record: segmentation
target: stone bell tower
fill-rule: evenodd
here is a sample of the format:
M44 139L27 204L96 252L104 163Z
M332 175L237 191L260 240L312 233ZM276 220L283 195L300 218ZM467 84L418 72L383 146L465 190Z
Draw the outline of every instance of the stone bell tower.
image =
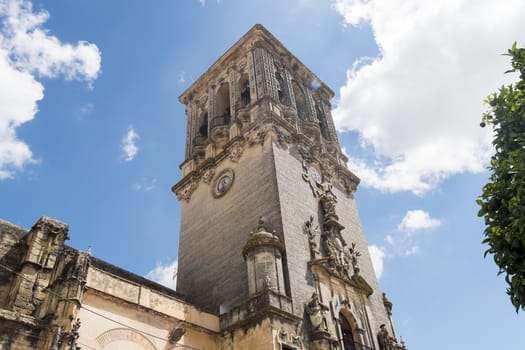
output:
M261 25L255 25L179 97L186 107L187 133L185 160L181 165L182 178L172 189L182 203L177 289L191 302L219 316L225 344L240 348L277 349L399 349L390 315L392 306L379 289L353 195L360 180L346 167L347 160L341 151L331 113L330 101L334 93Z

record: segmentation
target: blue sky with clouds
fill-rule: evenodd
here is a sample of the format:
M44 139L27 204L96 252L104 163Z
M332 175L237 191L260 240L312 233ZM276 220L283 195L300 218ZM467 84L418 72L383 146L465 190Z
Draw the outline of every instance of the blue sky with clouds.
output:
M95 256L137 273L170 283L177 257L180 206L169 188L180 179L179 165L184 157L185 111L176 98L256 22L264 25L336 93L333 114L339 128L341 143L350 159L349 166L363 180L356 197L381 286L394 303L394 318L398 331L411 349L523 349L525 345L525 317L516 314L505 293L505 285L490 257L483 259L482 220L477 218L475 201L487 176L486 167L490 154L490 132L479 127L483 97L514 78L502 74L508 67L506 58L500 55L515 40L523 46L525 2L509 0L500 1L348 0L317 1L311 0L255 1L228 0L128 1L29 1L0 0L0 217L28 229L43 214L70 224L71 245L84 251L90 245Z

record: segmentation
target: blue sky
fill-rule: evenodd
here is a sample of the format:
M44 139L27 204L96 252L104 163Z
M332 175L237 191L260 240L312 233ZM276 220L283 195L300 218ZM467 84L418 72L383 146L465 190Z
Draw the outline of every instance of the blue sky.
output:
M349 166L363 180L356 197L382 289L394 303L394 319L398 331L411 349L523 349L525 345L525 317L516 314L505 293L505 284L491 258L484 259L482 241L483 221L477 218L475 200L487 178L486 166L490 155L490 132L479 127L483 97L514 78L502 74L508 67L506 58L499 55L516 40L523 45L525 3L515 0L495 1L351 0L215 1L181 0L157 1L153 4L139 1L0 1L0 217L28 229L43 214L70 224L71 246L83 250L91 245L93 255L139 274L169 281L177 258L180 206L169 188L180 179L179 165L184 157L185 111L176 98L256 22L265 25L282 43L337 93L332 103L342 145L350 158Z

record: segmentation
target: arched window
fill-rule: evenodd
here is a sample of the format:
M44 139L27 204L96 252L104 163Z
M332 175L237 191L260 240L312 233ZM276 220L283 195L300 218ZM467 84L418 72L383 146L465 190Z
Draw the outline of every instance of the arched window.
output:
M357 350L353 335L352 329L350 324L346 318L341 312L339 315L339 321L342 334L342 338L344 349L345 350Z
M316 116L318 120L321 131L321 136L322 134L323 138L328 139L328 126L326 120L326 118L318 103L316 103L315 108L316 112Z
M302 120L307 120L307 108L306 99L303 90L299 84L295 81L294 80L292 84L293 86L293 90L295 98L296 106L297 113L299 118Z
M217 93L216 100L216 110L217 116L226 117L229 119L230 113L230 106L229 87L229 83L225 82L227 83L222 83Z
M284 87L285 89L284 82L284 81L282 77L279 73L276 73L276 78L278 85L278 97L280 102L284 104L286 104L285 92Z
M200 120L199 131L199 136L206 137L208 136L208 112L206 111L204 111L201 116Z
M239 81L239 88L241 100L241 105L244 106L250 105L249 104L251 100L250 95L250 87L248 74L244 73L241 77Z

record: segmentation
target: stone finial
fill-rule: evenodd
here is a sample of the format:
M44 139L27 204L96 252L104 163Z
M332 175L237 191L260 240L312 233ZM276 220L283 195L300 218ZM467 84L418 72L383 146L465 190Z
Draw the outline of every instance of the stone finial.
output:
M267 218L264 216L260 216L258 220L257 231L257 232L266 231L267 231L266 224Z
M382 295L383 299L383 303L388 314L388 315L392 315L392 311L393 305L391 301L387 298L386 293L383 292Z

